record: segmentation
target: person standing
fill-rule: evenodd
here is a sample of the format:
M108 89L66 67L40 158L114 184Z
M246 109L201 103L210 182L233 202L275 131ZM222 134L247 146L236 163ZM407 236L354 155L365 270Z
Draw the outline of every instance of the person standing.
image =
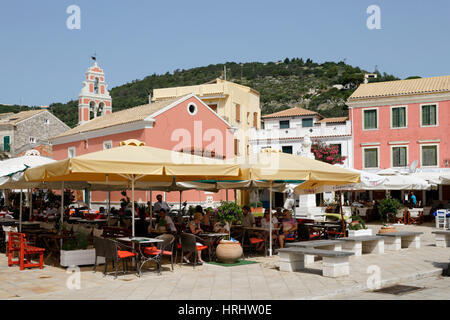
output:
M166 201L162 201L162 196L163 195L159 194L155 197L157 198L157 202L155 202L153 209L157 219L157 222L159 222L159 214L161 209L163 209L167 212L169 212L170 208Z
M417 205L417 200L415 194L414 196L414 192L411 192L411 198L410 196L412 205L414 207L418 206Z

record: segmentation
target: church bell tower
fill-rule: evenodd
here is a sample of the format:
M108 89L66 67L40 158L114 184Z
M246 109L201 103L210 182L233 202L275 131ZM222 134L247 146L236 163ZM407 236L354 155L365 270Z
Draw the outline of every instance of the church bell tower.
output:
M95 61L94 65L87 69L85 81L83 81L83 87L79 95L79 105L78 103L79 118L78 125L82 124L94 118L112 113L112 99L107 89L107 85L105 82L105 76L103 70L99 68L97 62Z

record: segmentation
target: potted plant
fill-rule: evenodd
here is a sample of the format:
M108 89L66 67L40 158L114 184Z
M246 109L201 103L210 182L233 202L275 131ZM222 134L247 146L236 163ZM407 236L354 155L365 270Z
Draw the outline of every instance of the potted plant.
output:
M263 213L262 201L261 203L261 201L257 201L255 202L251 202L250 205L252 214L253 213Z
M383 223L383 227L380 229L379 233L382 233L397 232L397 230L394 226L390 225L387 224L388 220L388 216L395 215L396 214L398 209L402 206L400 202L396 199L390 198L386 198L382 200L381 200L378 205L378 211L381 217Z
M368 236L372 235L372 230L367 228L367 227L365 223L361 217L357 216L352 216L352 221L349 225L348 229L348 236L350 237L363 236Z
M69 239L65 241L62 247L60 258L60 262L61 266L72 266L91 265L95 264L95 248L88 248L88 241L89 235L83 232L75 233L76 237L75 239ZM101 264L105 263L104 257L97 257L97 263Z
M219 261L230 264L235 262L242 256L243 250L239 242L234 241L230 240L230 234L229 239L220 241L216 249L216 255ZM224 202L224 200L216 210L215 218L220 221L224 225L228 225L229 229L230 229L233 222L242 221L242 209L238 205L233 202Z

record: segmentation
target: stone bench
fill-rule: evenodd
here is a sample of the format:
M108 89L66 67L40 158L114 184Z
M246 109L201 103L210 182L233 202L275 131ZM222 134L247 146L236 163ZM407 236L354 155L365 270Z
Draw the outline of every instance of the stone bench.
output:
M337 240L313 240L311 241L307 241L288 243L286 243L285 248L291 247L310 248L310 249L319 248L323 250L342 251L342 243ZM305 262L304 260L305 266L311 265L310 264L314 263L316 256L320 261L321 257L316 255L312 255L304 254Z
M421 240L420 241L420 236L424 232L410 232L406 231L404 232L395 232L379 234L376 235L385 237L385 249L389 250L398 251L403 248L414 248L419 249Z
M434 231L431 233L435 234L436 247L450 247L450 230L441 230L439 231Z
M351 252L335 251L310 248L292 247L284 248L277 250L280 258L280 271L287 271L291 272L298 271L305 269L305 255L320 256L323 258L322 271L323 276L328 277L337 277L349 275L349 257L355 254Z
M351 237L339 238L340 241L342 241L342 249L355 253L355 256L360 256L364 253L369 253L384 254L384 248L385 238L380 236L357 236L355 237Z

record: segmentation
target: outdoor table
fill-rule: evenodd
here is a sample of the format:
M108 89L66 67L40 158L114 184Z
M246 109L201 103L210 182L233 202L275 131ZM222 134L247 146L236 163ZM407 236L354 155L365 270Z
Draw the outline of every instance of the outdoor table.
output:
M134 244L137 244L139 249L139 261L137 265L137 269L139 277L141 276L141 270L144 264L147 262L152 260L158 263L158 261L154 258L156 257L150 256L146 257L142 252L141 244L142 245L156 243L162 242L165 241L161 239L142 237L120 237L122 238L117 238L116 240L124 242L131 242L133 243L133 247L134 249ZM160 257L156 259L161 259L161 255Z
M60 240L64 241L70 239L75 239L75 236L71 235L58 234L52 233L46 233L42 234L39 234L38 239L42 240L43 243L45 248L49 253L46 258L50 258L54 253L56 255L54 256L59 256L61 251Z
M267 247L267 241L268 237L267 234L268 234L270 230L262 227L242 227L244 231L243 230L242 241L242 246L244 246L245 235L247 231L258 231L263 232L265 233L264 238L264 244L266 249ZM281 229L279 228L272 228L272 231L278 231Z
M332 222L316 222L314 223L304 223L304 225L315 228L319 228L321 229L320 233L320 237L325 236L323 237L328 238L328 232L327 234L328 229L332 229L341 227L341 224L336 223Z
M202 233L197 235L201 238L204 238L208 244L208 248L209 258L211 262L215 255L215 247L221 239L225 236L229 236L229 234L227 233Z

